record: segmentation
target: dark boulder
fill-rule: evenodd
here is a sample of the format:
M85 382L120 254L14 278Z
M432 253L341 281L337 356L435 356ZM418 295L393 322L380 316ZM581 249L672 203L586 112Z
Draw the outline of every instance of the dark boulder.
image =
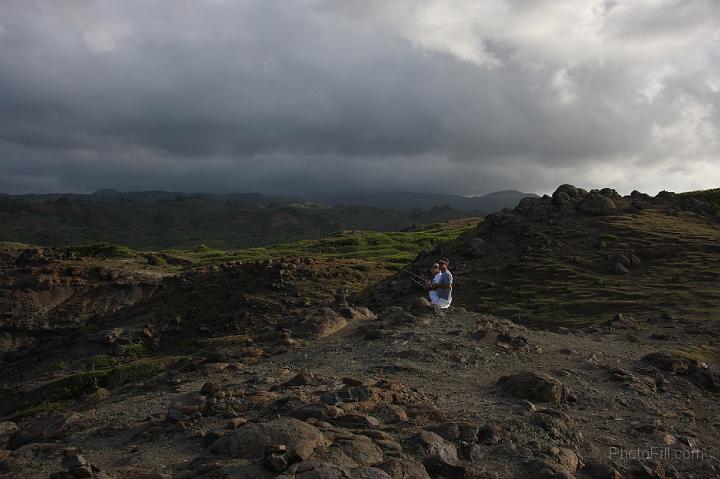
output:
M689 361L688 359L672 353L664 351L657 351L649 354L643 357L642 361L652 365L656 368L668 372L682 374L688 371Z
M501 377L496 384L500 389L509 394L518 398L542 402L560 402L567 398L567 391L563 384L558 380L544 373L528 372L524 372L514 375Z
M577 188L573 185L567 184L563 184L556 189L552 196L553 202L555 204L560 204L566 201L578 199L580 198L580 193Z
M610 214L617 209L615 202L610 198L601 194L592 192L580 203L579 207L580 211L586 214L596 216L604 216Z
M308 458L318 449L328 445L328 441L318 429L306 423L293 418L283 417L262 424L254 423L249 423L236 430L227 432L209 446L209 450L213 453L236 458L263 458L274 446L283 445L291 460L303 460Z
M61 437L77 426L79 422L79 418L76 414L50 413L50 414L38 416L33 418L26 423L21 425L15 433L10 438L8 445L8 449L16 449L24 445L34 443L45 443Z

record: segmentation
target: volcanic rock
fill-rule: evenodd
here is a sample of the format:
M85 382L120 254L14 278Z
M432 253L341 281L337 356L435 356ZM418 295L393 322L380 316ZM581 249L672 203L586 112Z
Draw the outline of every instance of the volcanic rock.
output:
M497 385L506 392L516 397L533 401L546 402L559 402L567 397L567 391L560 381L544 373L528 372L524 372L515 375L502 377L498 380Z
M27 444L48 442L62 436L78 425L80 417L73 413L52 413L35 417L20 426L10 439L8 445L8 449L16 449Z
M319 338L331 335L345 328L348 324L347 320L343 317L339 315L329 308L323 308L306 316L296 329L295 334L300 337L312 337Z
M291 461L308 459L317 448L328 446L328 441L319 430L308 424L293 418L283 417L263 423L249 423L236 430L227 432L209 446L209 450L214 453L237 458L262 458L274 445L284 445Z
M658 369L669 372L680 374L687 372L689 363L688 359L669 352L661 351L648 354L641 359L643 361L652 365Z
M600 216L608 215L616 210L616 205L613 199L599 193L590 193L580 204L579 208L581 212L591 215Z

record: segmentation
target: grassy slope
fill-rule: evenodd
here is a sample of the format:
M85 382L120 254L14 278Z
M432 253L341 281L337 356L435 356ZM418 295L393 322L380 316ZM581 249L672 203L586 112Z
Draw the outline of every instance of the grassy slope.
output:
M413 231L391 232L361 231L346 230L316 239L304 240L264 247L252 248L231 252L199 248L193 252L171 251L182 256L188 256L202 263L236 260L271 259L286 256L300 256L354 259L398 265L411 262L420 251L433 249L440 243L454 239L462 233L474 227L480 218L467 218L443 223L437 223L423 227Z
M673 215L653 209L633 214L616 215L602 220L588 218L575 225L576 229L548 228L536 224L535 230L559 242L560 246L547 251L531 246L532 250L523 252L508 261L482 261L500 268L496 271L470 268L469 278L459 278L472 281L466 299L483 309L500 315L540 324L579 324L611 318L614 312L645 317L658 317L664 313L687 318L712 319L720 317L720 259L719 253L720 230L716 224L711 224L704 218L684 213ZM625 274L612 273L609 258L621 254L635 254L643 260L642 265Z
M712 205L714 208L715 213L720 212L720 187L715 189L705 190L682 193L680 196L684 197L695 198L706 202Z

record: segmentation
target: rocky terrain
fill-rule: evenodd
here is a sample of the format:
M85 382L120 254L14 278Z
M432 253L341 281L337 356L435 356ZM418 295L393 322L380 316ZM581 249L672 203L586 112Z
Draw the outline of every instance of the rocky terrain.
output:
M716 318L720 312L720 221L716 205L688 196L664 192L653 198L638 192L623 198L611 189L588 192L570 185L563 185L550 197L524 199L514 210L507 209L488 217L474 229L434 251L421 254L409 269L424 276L437 255L449 256L456 284L457 297L463 306L525 323L550 327L581 325L601 321L618 312L635 317L651 318L666 314L698 319ZM370 305L412 303L415 295L407 294L412 288L411 276L402 273L370 290L360 299Z
M710 202L665 193L654 199L638 193L623 198L611 190L587 192L565 184L551 197L523 200L517 208L497 213L451 242L419 255L409 270L423 275L437 255L448 255L456 280L454 306L444 312L429 306L409 276L370 262L317 257L287 257L272 261L237 261L166 275L125 271L101 274L67 269L75 260L42 252L42 261L26 265L31 253L18 249L3 252L2 334L5 338L2 361L0 477L57 478L422 478L720 478L720 329L718 321L720 222ZM61 294L39 294L67 281L77 289ZM34 300L34 309L18 306Z

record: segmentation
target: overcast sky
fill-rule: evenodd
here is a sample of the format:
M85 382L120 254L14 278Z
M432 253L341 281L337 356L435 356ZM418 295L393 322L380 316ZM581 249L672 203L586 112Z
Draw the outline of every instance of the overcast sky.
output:
M159 189L204 192L257 191L270 194L303 195L399 190L476 194L505 189L546 193L562 182L589 187L611 186L625 193L635 188L652 193L662 189L681 190L720 187L720 1L711 0L161 0L0 0L0 191L7 193Z

